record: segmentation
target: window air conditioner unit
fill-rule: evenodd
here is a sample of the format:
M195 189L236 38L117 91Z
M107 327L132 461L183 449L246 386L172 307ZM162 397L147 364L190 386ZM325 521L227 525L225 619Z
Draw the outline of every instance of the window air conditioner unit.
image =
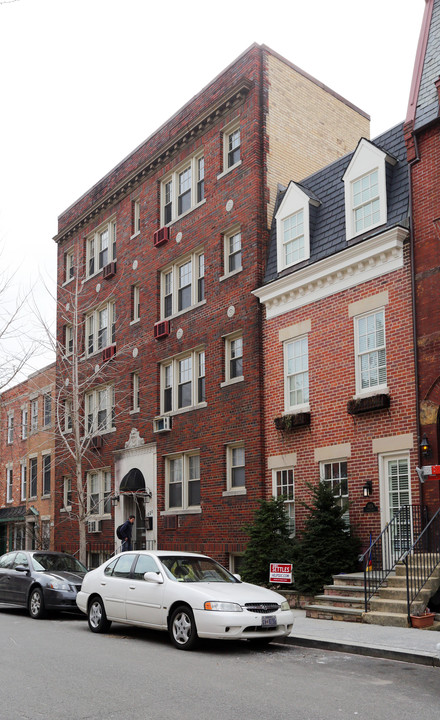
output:
M158 339L166 337L170 334L170 321L168 320L157 322L154 326L154 339Z
M101 449L103 444L102 436L98 436L91 437L91 440L90 445L92 449Z
M153 419L153 432L157 433L161 432L170 431L172 428L172 418L168 416L161 416Z
M165 243L169 240L169 227L163 227L155 231L153 238L154 246L158 247Z
M109 279L113 277L116 273L116 262L109 262L103 269L103 278L105 279Z
M102 361L105 362L115 355L116 351L116 347L115 345L111 345L103 350L102 357Z
M101 521L99 520L95 520L93 521L89 521L88 524L88 532L91 533L96 533L101 532Z

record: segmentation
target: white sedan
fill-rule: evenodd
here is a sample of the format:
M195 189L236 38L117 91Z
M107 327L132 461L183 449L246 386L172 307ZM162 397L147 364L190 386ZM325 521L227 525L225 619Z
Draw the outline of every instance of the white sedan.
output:
M86 575L77 596L77 605L88 617L89 628L93 632L107 632L113 621L168 631L174 645L179 649L188 650L194 647L198 638L235 639L247 639L263 643L289 635L293 625L293 615L285 598L272 590L243 582L214 560L201 554L167 551L131 551L117 555Z

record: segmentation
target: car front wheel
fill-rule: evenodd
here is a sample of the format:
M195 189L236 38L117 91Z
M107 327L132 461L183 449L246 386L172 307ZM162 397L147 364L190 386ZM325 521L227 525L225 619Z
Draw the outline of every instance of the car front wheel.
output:
M186 606L179 606L174 611L171 617L169 630L171 639L176 648L184 650L189 650L195 647L198 641L198 637L194 617L190 608Z
M28 603L28 610L31 618L35 619L39 619L43 617L45 613L44 601L43 592L40 587L35 587L31 592Z
M108 631L112 623L107 619L102 599L97 597L90 603L88 611L88 624L91 631L97 633L102 633Z

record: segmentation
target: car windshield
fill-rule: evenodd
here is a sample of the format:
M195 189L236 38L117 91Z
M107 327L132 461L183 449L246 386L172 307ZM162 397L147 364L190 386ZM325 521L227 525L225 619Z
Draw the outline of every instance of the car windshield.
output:
M78 573L83 573L87 572L87 568L82 563L72 556L64 555L57 555L49 553L39 553L33 555L32 560L35 570L39 571L60 572L60 571Z
M200 557L180 556L171 555L169 556L162 556L159 558L163 566L168 577L179 582L217 582L236 583L240 581L227 570L213 559Z

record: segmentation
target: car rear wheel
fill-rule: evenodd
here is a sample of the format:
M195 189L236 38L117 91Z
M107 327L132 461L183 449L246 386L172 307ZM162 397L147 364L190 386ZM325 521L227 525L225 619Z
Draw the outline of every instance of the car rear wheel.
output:
M43 592L40 587L35 587L31 592L28 603L28 609L30 616L34 619L39 619L45 616L45 610Z
M95 597L89 606L88 613L88 624L91 631L96 633L100 633L108 631L112 623L107 619L103 602L101 598Z
M189 650L195 647L198 641L198 637L194 617L191 609L187 606L179 606L174 611L171 617L169 629L170 635L172 642L176 648L184 650Z

